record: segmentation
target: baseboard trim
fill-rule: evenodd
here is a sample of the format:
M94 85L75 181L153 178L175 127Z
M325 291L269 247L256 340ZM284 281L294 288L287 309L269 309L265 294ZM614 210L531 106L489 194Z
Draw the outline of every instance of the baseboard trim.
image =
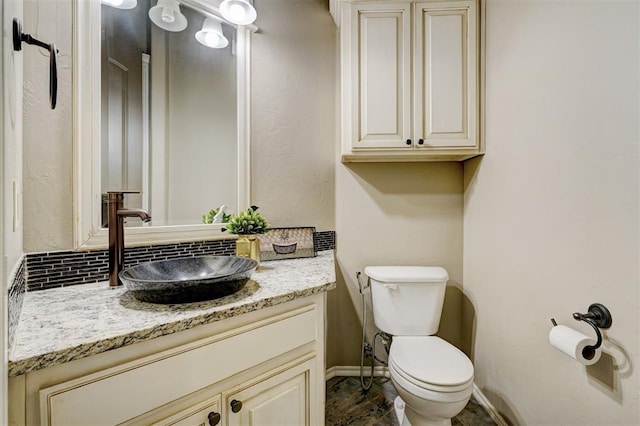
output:
M490 401L486 397L477 385L474 382L472 394L478 404L482 407L496 423L499 426L510 426L499 413ZM360 366L334 366L326 369L326 380L336 377L360 377ZM373 375L377 377L389 377L388 368L383 366L374 367ZM365 376L370 376L370 368L365 368L364 372Z
M360 377L360 366L333 366L326 370L326 381L334 377ZM388 371L387 367L381 366L374 367L373 375L377 377L388 377ZM370 374L370 367L366 367L364 370L364 375L368 377Z
M499 426L509 426L509 425L500 414L493 405L486 397L477 385L474 382L472 395L481 407L482 406L489 415L496 423Z

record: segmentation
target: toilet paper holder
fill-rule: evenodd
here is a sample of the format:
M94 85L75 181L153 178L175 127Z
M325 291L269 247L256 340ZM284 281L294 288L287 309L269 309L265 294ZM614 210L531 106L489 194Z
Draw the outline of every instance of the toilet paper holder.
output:
M586 346L583 351L583 355L588 359L591 359L596 350L602 345L602 335L600 329L607 329L611 327L612 323L612 316L608 309L603 305L599 303L593 303L588 307L588 312L584 314L580 313L573 313L572 315L575 320L585 322L593 328L597 336L597 341L595 345ZM553 317L551 321L554 326L558 325Z

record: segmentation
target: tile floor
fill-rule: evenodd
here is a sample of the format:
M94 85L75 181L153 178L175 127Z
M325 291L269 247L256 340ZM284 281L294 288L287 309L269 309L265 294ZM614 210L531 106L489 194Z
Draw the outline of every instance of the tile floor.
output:
M371 389L365 393L361 389L359 377L335 377L326 382L326 417L325 421L327 426L339 426L350 425L357 426L380 425L399 426L393 407L393 401L397 395L390 380L383 377L376 377ZM489 415L472 398L465 409L451 421L453 426L473 426L496 425Z

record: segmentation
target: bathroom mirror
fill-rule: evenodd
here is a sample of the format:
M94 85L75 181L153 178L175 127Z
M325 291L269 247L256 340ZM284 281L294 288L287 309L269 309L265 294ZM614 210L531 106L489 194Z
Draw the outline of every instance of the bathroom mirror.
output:
M104 5L99 1L76 0L74 12L74 83L75 147L74 160L76 171L74 182L75 246L80 249L107 247L107 235L103 196L109 190L141 190L141 195L127 195L125 202L128 207L147 209L152 217L150 227L133 220L127 225L125 242L135 244L195 240L223 237L220 224L202 224L201 217L210 210L224 204L230 214L246 208L249 203L249 118L248 84L249 74L249 40L252 27L237 27L223 23L223 33L230 43L223 49L212 49L197 42L195 35L201 28L206 17L218 17L217 5L202 0L182 0L180 8L188 23L187 28L179 32L166 31L151 23L147 13L157 0L138 0L134 9L119 9Z

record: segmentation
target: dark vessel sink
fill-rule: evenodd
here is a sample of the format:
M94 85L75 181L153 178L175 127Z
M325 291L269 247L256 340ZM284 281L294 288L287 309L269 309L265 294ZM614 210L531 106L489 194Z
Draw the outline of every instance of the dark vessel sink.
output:
M202 257L181 258L144 263L124 270L119 275L121 281L134 297L142 301L154 303L183 303L215 299L232 294L243 288L257 267L257 262L251 259L232 256L200 256Z

